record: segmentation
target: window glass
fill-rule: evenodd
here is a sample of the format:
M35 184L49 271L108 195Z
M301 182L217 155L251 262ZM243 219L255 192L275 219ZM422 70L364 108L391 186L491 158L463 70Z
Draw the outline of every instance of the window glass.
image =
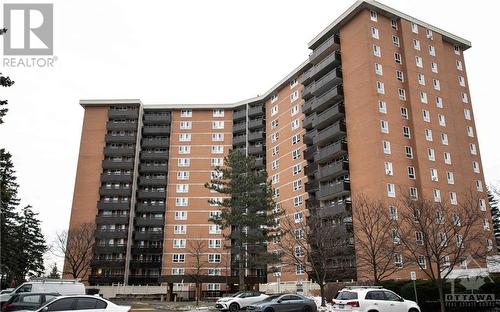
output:
M393 293L388 291L384 291L386 298L386 300L393 301L400 301L400 297Z
M40 304L41 302L41 295L26 295L28 296L24 296L21 298L21 302L28 303L33 303Z
M72 298L63 298L52 303L47 306L47 311L61 311L72 310L73 304L76 299Z
M47 302L52 301L55 297L56 299L57 295L47 294L45 296L45 302Z
M18 293L27 292L31 292L32 286L31 284L27 284L22 286L15 292Z
M383 291L370 291L366 294L365 299L368 300L386 300L385 296Z
M343 291L338 293L337 294L335 298L336 299L341 300L345 300L358 299L358 295L356 292L344 291Z

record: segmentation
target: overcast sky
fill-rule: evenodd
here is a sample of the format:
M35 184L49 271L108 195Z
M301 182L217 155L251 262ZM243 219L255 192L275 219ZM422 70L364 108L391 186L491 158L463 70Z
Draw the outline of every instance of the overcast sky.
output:
M306 44L352 4L353 0L301 1L292 0L212 1L148 1L58 0L54 2L54 54L58 59L53 68L2 68L2 72L11 76L16 82L12 88L0 90L0 97L9 99L9 111L4 125L0 126L0 144L13 154L23 205L32 204L40 213L44 232L51 241L55 233L68 227L84 110L78 104L79 99L140 98L145 104L160 103L221 103L234 102L262 94L306 59L309 53ZM473 47L465 52L470 88L486 181L500 183L500 110L498 99L500 65L498 56L500 45L497 39L499 2L464 1L384 0L387 5L471 41ZM24 3L16 0L5 0L9 3ZM25 2L51 2L30 0Z

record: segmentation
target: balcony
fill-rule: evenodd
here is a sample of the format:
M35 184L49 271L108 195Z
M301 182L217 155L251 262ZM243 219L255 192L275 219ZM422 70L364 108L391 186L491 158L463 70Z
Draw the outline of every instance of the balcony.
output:
M343 202L339 203L335 202L336 203L329 204L324 206L319 209L319 214L321 218L333 217L340 214L343 214L350 210L351 205L352 204Z
M234 111L233 116L233 120L235 121L239 120L246 119L246 106L245 108L237 111Z
M306 101L303 103L302 108L302 112L305 114L309 114L311 112L312 108L312 104L314 101L314 99L308 101Z
M101 187L99 190L99 194L105 196L130 196L131 194L131 188L111 188Z
M305 86L312 82L314 78L320 77L330 70L334 68L339 66L341 62L341 55L339 51L335 51L326 57L319 63L304 73L302 77L302 82Z
M129 285L156 285L160 284L159 280L159 276L138 275L130 275L129 278Z
M319 132L315 129L306 132L303 137L304 143L308 145L312 145L315 137L317 136L317 132Z
M131 260L130 263L130 267L133 268L160 268L161 266L161 261L142 260Z
M96 216L96 224L128 224L129 218L129 216L108 216L98 215L100 216Z
M248 135L248 141L253 142L251 141L255 141L264 140L265 138L265 133L263 132L250 132Z
M237 136L233 137L233 145L237 146L246 144L246 135L240 135L242 136Z
M338 177L349 173L349 166L348 162L342 161L341 162L337 162L329 166L325 166L320 168L318 175L318 179L323 182L324 181L337 178Z
M261 159L256 159L255 162L255 168L258 169L265 169L265 163L263 158L259 158Z
M306 192L312 193L317 191L319 188L319 182L315 180L310 181L305 183L305 188Z
M337 85L336 87L316 98L315 98L311 108L314 111L322 111L331 106L337 102L343 99L343 90L342 85Z
M135 164L131 161L117 161L107 160L103 160L102 165L103 169L133 169L134 165Z
M166 192L154 191L139 191L138 194L138 198L141 199L165 199L166 195Z
M130 203L128 202L124 203L120 202L111 202L113 201L107 202L103 201L99 201L97 204L97 208L101 210L129 210L130 206Z
M135 225L138 226L148 226L161 227L165 225L165 219L163 218L138 218L136 217L135 221Z
M170 134L170 126L147 126L147 125L143 127L142 132L143 135L166 135Z
M248 123L248 128L250 129L263 128L265 125L265 120L263 119L253 119L255 120L250 120Z
M238 133L247 131L246 130L246 123L244 122L242 123L234 124L233 127L233 133Z
M152 148L157 147L168 147L169 145L169 139L165 138L146 138L142 139L141 145L143 148L147 148L152 147Z
M344 110L344 105L341 103L334 105L317 115L316 116L316 117L313 121L313 127L318 129L319 130L320 130L326 127L344 116L345 111Z
M104 150L104 155L107 156L134 156L135 154L135 149L133 148L121 148L105 147Z
M248 149L248 154L254 156L259 154L263 154L265 151L265 147L263 145L260 145L256 146L249 146Z
M132 253L135 254L161 254L163 253L163 249L160 245L160 247L147 246L149 247L139 246L133 246L132 249Z
M137 232L137 230L134 234L134 239L137 240L163 240L163 232L156 231L154 232Z
M332 185L326 184L322 184L318 193L317 192L319 200L327 200L342 196L347 195L350 193L350 184L346 182L340 182Z
M310 114L304 118L303 121L302 126L303 124L303 128L308 129L308 130L312 128L313 124L313 121L315 118L316 117L315 114Z
M109 109L108 113L108 117L111 119L112 118L128 118L133 119L133 118L137 119L139 114L139 113L138 109L134 108L133 109L121 110Z
M120 253L125 253L126 251L126 245L103 245L97 244L95 247L95 253L99 254Z
M110 285L119 283L122 284L124 283L124 276L122 275L104 275L106 276L100 275L95 275L91 274L89 278L89 284L92 285Z
M321 146L328 145L328 143L336 141L342 137L346 135L346 128L344 123L340 121L339 121L334 124L318 132L318 135L313 138L313 143L319 145L317 146Z
M123 174L110 174L102 173L101 176L100 181L103 182L126 182L131 183L132 181L132 175L128 174L129 175Z
M331 37L327 39L322 43L318 46L314 48L313 52L310 53L309 57L309 61L314 64L318 64L324 57L332 52L340 49L340 38L336 35L332 35Z
M161 205L152 205L141 203L137 203L136 208L136 212L139 213L164 213L166 209L166 208L165 204Z
M94 267L104 267L111 268L124 267L125 265L125 259L121 258L123 259L97 259L91 260L91 266Z
M304 159L308 160L312 160L314 157L317 151L317 146L311 146L304 150Z
M108 121L107 124L107 130L126 130L137 131L138 125L138 123L134 122L118 122Z
M145 177L141 177L139 181L139 185L144 186L164 186L167 184L167 180L166 176L162 177L151 177L147 178Z
M166 173L167 169L167 165L166 164L162 165L151 165L141 164L140 167L140 172L143 173Z
M335 143L321 148L316 159L318 163L322 164L326 163L331 160L339 157L346 154L347 152L347 143L343 141L339 141Z
M136 138L135 134L133 135L116 135L106 134L105 137L105 141L109 143L136 143Z
M318 164L316 163L310 163L304 167L304 174L307 176L314 176L318 169Z
M254 117L262 115L264 115L264 106L261 104L259 104L259 105L251 107L249 107L248 112L248 116L250 117Z
M169 156L168 151L160 152L156 152L142 151L140 154L140 159L143 160L163 160L165 161L169 159Z
M119 231L120 230L107 231L103 231L97 230L96 233L96 237L102 239L122 238L127 238L128 231L127 230L123 230Z
M170 124L171 120L171 115L170 113L162 114L157 114L145 113L143 116L144 123L147 124Z
M305 87L303 91L302 96L305 100L309 99L314 96L318 96L323 93L327 90L339 84L342 80L342 72L340 68L335 68L325 75L318 80L312 83Z

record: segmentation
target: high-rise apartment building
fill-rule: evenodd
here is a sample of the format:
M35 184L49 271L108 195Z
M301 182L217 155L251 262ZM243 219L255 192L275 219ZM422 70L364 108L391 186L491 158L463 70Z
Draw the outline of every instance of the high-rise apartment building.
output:
M463 52L471 46L468 41L374 1L358 1L309 43L310 57L262 96L232 104L208 105L144 105L138 100L81 100L85 112L70 228L84 222L96 223L96 244L89 282L93 284L127 283L132 284L180 283L187 280L193 265L192 246L198 242L204 243L204 290L222 290L231 275L231 255L220 229L208 220L220 211L207 200L220 197L203 187L230 149L242 149L256 158L258 169L266 169L273 186L278 207L297 220L301 220L311 213L318 213L326 218L342 212L351 213L351 198L361 194L384 200L390 210L399 191L417 197L448 201L454 206L471 187L481 196L478 212L483 220L482 231L491 231L491 222ZM246 273L250 282L272 285L278 281L292 285L307 278L303 268L282 266L276 271L266 273L266 267L254 267ZM343 267L341 279L364 279L366 272L355 266L357 251L332 268ZM393 278L408 278L411 267L401 263L402 268ZM276 242L268 242L270 251L278 249Z

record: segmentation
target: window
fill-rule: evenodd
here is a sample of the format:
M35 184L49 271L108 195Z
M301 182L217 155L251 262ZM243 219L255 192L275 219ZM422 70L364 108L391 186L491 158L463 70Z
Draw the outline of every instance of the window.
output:
M190 109L185 109L181 110L181 117L192 117L192 110Z
M409 166L408 168L407 166L408 177L411 179L416 179L415 168L411 166Z
M296 175L300 173L301 171L301 165L299 164L295 165L293 167L293 175Z
M296 144L301 141L300 135L298 134L294 135L293 135L291 139L292 143L292 144Z
M173 239L173 248L185 248L186 246L186 239Z
M468 126L466 128L467 131L467 135L470 137L474 137L474 132L472 127Z
M298 105L294 105L293 107L292 105L291 112L291 116L295 116L299 111L299 107Z
M172 262L175 263L184 263L185 261L185 254L175 253L172 256Z
M54 301L47 306L47 311L67 311L72 310L72 307L76 299L74 298L63 298L58 300Z
M383 69L381 64L375 63L375 73L378 75L383 75Z
M464 77L460 76L458 76L458 81L460 86L465 87L465 81Z
M389 133L389 126L387 121L383 120L380 121L381 131L383 133Z
M222 109L214 109L213 112L213 117L224 117L224 110Z
M426 92L421 91L419 92L420 96L420 99L421 103L427 104L428 103L427 94Z
M377 81L376 84L377 88L377 92L380 94L385 94L384 83L383 83L379 81Z
M444 160L445 164L451 164L451 154L448 152L444 152Z
M464 116L466 120L471 120L471 113L469 109L464 109Z
M279 132L274 132L273 134L272 132L271 139L273 143L277 141L279 138Z
M425 137L427 141L433 141L432 132L433 131L429 129L425 129Z
M421 269L426 269L426 261L425 256L421 255L419 255L418 258L418 264Z
M473 143L471 143L469 144L470 150L471 155L477 155L476 145Z
M453 172L447 172L447 180L448 184L449 184L453 185L454 183L454 176Z
M221 261L221 254L208 254L208 262L211 263L220 263ZM220 286L219 284L215 284L215 285L219 285Z
M295 130L299 128L300 124L300 123L299 119L294 119L291 124L291 125L292 130Z
M189 185L187 184L177 184L176 187L176 192L179 193L187 193L189 189Z
M185 180L189 179L189 171L178 171L177 174L177 179L180 180Z
M456 55L460 55L460 47L455 45L454 48L454 52Z
M393 19L391 21L391 27L395 30L399 29L398 28L397 20Z
M414 39L413 42L414 49L419 50L420 50L420 40L416 39Z
M295 246L294 248L294 252L296 257L300 257L305 255L305 253L302 247L303 246Z
M279 168L279 160L274 160L272 163L272 169L275 170Z
M392 162L384 162L385 174L389 176L392 176L393 174L393 167Z
M416 62L416 66L420 68L424 67L423 66L423 61L421 57L420 56L416 56L415 58Z
M174 219L177 220L187 220L187 211L176 211L175 214Z
M209 226L209 234L219 234L221 233L221 229L219 225L212 224L210 225Z
M481 211L486 211L486 201L484 199L480 199L479 202L479 207Z
M443 145L448 145L448 137L446 133L441 133L441 140Z
M188 204L188 198L186 197L176 197L176 206L187 206Z
M275 156L279 154L279 146L276 146L272 148L272 156Z
M223 152L223 146L221 145L213 145L211 148L212 155L213 154L222 154Z
M413 158L413 154L412 147L410 146L405 146L405 153L406 157L411 159Z
M388 183L387 186L387 195L388 197L392 197L394 198L396 196L395 185L391 183Z
M410 138L411 136L410 132L410 128L407 126L403 126L403 136L407 138Z
M474 173L480 173L479 163L475 161L473 161L472 164L473 169Z
M428 46L429 55L434 56L435 56L435 47L431 45Z
M377 12L373 11L370 11L370 17L371 21L377 22L378 15Z
M489 231L490 230L489 221L488 219L484 219L483 222L483 228L485 231Z
M208 275L211 276L220 276L221 274L222 273L220 268L208 268Z
M296 264L296 275L300 275L305 273L305 270L304 265L299 263L300 264Z
M433 62L431 62L431 71L434 73L438 73L438 67L437 63Z
M297 212L295 213L294 214L294 219L295 223L298 223L302 221L303 219L303 213L301 212Z
M276 128L279 124L279 123L278 119L275 119L271 121L271 126L272 128Z
M402 71L398 70L396 70L396 79L402 82L404 82L404 75Z
M294 207L298 207L298 206L302 205L303 201L303 196L298 196L294 197Z
M451 192L449 193L450 199L450 204L455 205L459 204L458 203L457 200L457 196L455 192Z
M211 158L211 166L222 166L223 164L223 158Z
M418 199L418 192L416 188L414 187L410 187L409 192L411 198L414 199Z
M418 73L417 75L418 83L421 85L425 85L425 75L421 73Z
M405 101L406 99L406 94L405 90L400 88L399 90L398 88L399 99Z
M423 233L421 231L417 231L415 232L416 244L421 245L423 245Z
M389 206L390 218L392 220L397 220L398 218L397 207L395 206Z
M277 114L278 112L278 105L276 105L272 107L271 110L271 115L273 116Z
M373 52L374 56L381 57L381 50L379 46L377 45L373 45Z
M212 124L212 128L215 129L224 129L224 121L213 121Z
M293 102L299 98L299 93L297 89L295 92L294 90L294 92L290 94L290 101Z
M302 181L300 180L295 180L295 182L294 180L292 184L293 186L293 190L296 191L301 189L302 187Z
M185 271L185 269L183 268L172 268L172 275L184 275Z
M178 166L181 167L186 167L190 165L190 159L188 158L179 158L178 161Z
M278 95L277 94L273 94L271 97L271 103L273 103L277 101L278 99Z
M418 25L414 23L411 23L411 28L413 33L418 34Z
M379 32L377 28L373 27L371 27L371 34L373 38L378 39L379 39Z
M422 110L423 120L426 122L430 122L430 115L429 111L425 110Z
M209 283L207 286L207 290L212 291L219 291L220 289L220 284L218 283Z
M401 254L399 253L395 253L394 256L394 263L397 268L402 268L403 266L403 258Z
M181 121L180 124L180 129L191 129L192 127L192 122L190 121Z
M290 89L291 89L298 85L298 82L296 78L291 80L290 79L289 86L290 84Z
M443 108L443 101L441 97L437 96L436 96L435 100L436 104L436 107L441 108Z
M209 239L209 248L220 248L221 246L221 239Z
M398 47L400 46L400 42L399 37L398 37L394 35L392 37L392 41L394 45Z
M222 133L212 133L212 141L223 141L224 139L224 134Z
M430 169L431 179L432 181L436 181L436 183L439 179L438 178L438 173L437 169L430 168L432 169Z
M179 146L178 149L179 154L189 154L190 152L190 146L186 145L181 145L183 146Z
M384 113L384 114L388 112L387 111L386 103L387 102L379 100L381 101L378 101L379 112Z
M456 68L461 71L463 70L462 62L460 60L456 60Z
M433 39L433 34L432 30L428 29L426 31L427 38L431 40Z
M401 110L401 115L404 119L408 119L408 112L407 108L403 107L401 107L400 112Z
M279 182L279 174L276 174L271 177L272 184L275 184Z
M467 93L462 93L462 102L464 103L468 103L468 97Z
M431 161L435 161L435 153L434 149L430 148L427 149L428 153L428 159Z
M383 141L383 150L385 154L391 154L390 142L386 141Z
M300 158L301 157L301 153L300 149L296 149L292 151L292 159L295 160Z
M189 133L180 133L179 136L179 141L184 142L191 141L191 134Z
M439 125L445 127L446 125L445 116L440 114L438 114L438 119Z
M187 226L185 225L174 225L174 234L186 234L187 230L186 231Z
M433 88L436 90L440 90L440 81L436 79L433 79Z
M402 64L402 61L401 54L396 52L394 54L395 62L398 64Z

